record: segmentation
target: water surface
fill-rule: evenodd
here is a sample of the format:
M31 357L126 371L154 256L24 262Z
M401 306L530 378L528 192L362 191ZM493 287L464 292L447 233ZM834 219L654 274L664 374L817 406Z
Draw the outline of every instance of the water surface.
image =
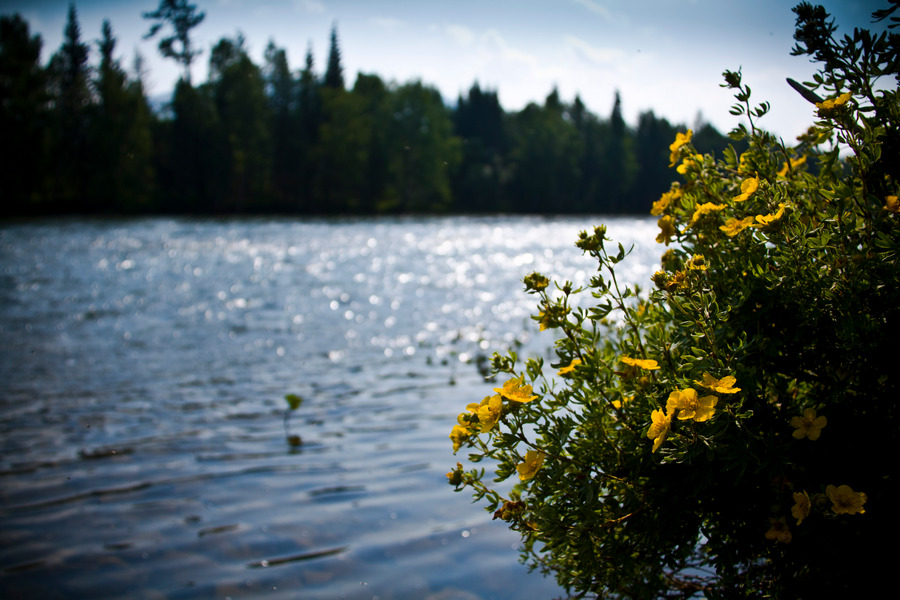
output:
M639 244L619 275L628 281L647 282L659 255L652 219L461 217L437 219L44 221L0 226L0 597L238 598L553 598L563 594L552 582L518 564L517 537L446 483L445 474L457 461L447 436L458 412L490 391L475 365L493 352L517 347L520 355L548 352L554 338L531 321L535 299L523 293L522 277L533 270L584 284L597 269L573 244L579 231L605 221L616 241ZM284 420L288 392L306 399L287 426L304 441L298 448L287 444Z

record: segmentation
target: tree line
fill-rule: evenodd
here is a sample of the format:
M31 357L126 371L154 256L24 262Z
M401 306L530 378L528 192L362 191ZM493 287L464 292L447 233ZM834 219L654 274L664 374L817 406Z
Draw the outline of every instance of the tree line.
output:
M194 14L184 29L160 41L160 52L179 61L186 69L164 109L152 110L144 85L146 70L139 54L129 70L116 55L116 38L108 20L103 23L93 62L91 46L82 40L75 5L70 5L62 44L45 65L40 62L42 40L19 15L0 16L0 125L8 158L1 163L0 216L63 214L371 214L475 212L570 213L645 213L676 176L668 166L668 147L680 127L645 111L633 127L625 123L618 92L606 119L591 113L579 97L566 104L554 89L542 104L532 103L516 113L503 111L495 91L482 89L477 82L449 107L435 88L420 81L385 82L376 74L358 74L351 87L345 84L337 31L333 29L324 73L319 74L310 48L301 69L292 70L284 49L269 41L262 66L251 61L243 35L221 38L209 51L208 81L195 86L190 80L190 65L199 52L191 47L187 32L204 17ZM695 125L693 141L699 151L721 151L730 141L709 125ZM164 5L185 3L162 1L160 10L143 16L159 21L150 30L150 37L172 16L161 12Z

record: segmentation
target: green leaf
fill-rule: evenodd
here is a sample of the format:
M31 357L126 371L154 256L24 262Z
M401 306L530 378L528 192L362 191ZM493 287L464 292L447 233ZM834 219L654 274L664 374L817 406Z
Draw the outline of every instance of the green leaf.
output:
M289 406L289 409L293 411L299 408L303 401L303 400L300 396L293 394L289 394L284 397Z

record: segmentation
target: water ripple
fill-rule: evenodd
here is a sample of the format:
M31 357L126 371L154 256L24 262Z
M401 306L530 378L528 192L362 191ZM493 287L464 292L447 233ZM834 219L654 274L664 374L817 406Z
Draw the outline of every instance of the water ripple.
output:
M0 597L160 597L387 598L553 597L561 591L517 563L516 536L446 485L446 471L455 461L447 435L461 407L484 396L492 387L479 371L493 351L546 355L553 346L552 335L536 332L534 298L523 292L521 278L533 269L584 285L597 268L572 245L579 231L598 223L590 218L458 217L431 219L42 221L0 225L0 514ZM658 260L653 219L605 219L615 240L638 247L619 273L626 281L646 281ZM288 393L304 397L304 404L284 422ZM288 434L303 438L292 446Z

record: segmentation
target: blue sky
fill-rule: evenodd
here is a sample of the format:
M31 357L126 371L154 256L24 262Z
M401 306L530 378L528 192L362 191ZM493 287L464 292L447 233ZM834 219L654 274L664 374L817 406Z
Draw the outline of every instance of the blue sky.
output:
M578 93L591 111L605 118L610 113L616 89L621 93L626 122L634 124L639 113L650 109L676 123L693 124L699 114L725 133L737 123L727 112L734 99L720 86L722 70L740 68L757 101L769 100L774 108L762 125L789 141L812 122L812 107L784 83L785 77L808 79L814 69L805 57L792 57L794 16L790 9L798 2L783 0L193 0L207 17L194 31L194 41L204 52L192 68L194 83L205 81L209 47L221 38L243 32L254 60L261 65L264 48L270 39L287 50L291 69L302 68L307 47L311 45L319 73L324 67L332 24L336 24L348 87L360 71L401 83L417 78L436 87L451 101L477 81L484 87L497 90L505 110L519 110L531 101L542 102L555 85L567 103ZM131 66L136 49L145 57L151 95L170 91L180 72L173 61L159 58L155 41L141 40L149 26L140 13L156 9L158 0L79 0L76 4L83 40L97 40L103 18L110 18L124 65ZM60 46L69 0L0 0L1 14L19 12L44 39L44 60ZM821 0L844 33L855 27L870 27L870 12L887 4L874 0Z

